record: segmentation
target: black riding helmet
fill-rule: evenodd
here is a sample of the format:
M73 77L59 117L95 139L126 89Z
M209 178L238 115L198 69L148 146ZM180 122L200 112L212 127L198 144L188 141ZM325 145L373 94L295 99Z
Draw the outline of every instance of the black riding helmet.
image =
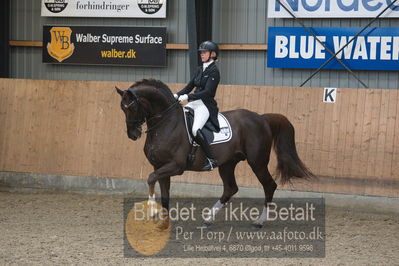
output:
M215 52L216 56L212 57L214 59L212 60L217 60L217 59L219 52L219 48L217 44L211 41L203 41L199 46L198 51L206 51Z

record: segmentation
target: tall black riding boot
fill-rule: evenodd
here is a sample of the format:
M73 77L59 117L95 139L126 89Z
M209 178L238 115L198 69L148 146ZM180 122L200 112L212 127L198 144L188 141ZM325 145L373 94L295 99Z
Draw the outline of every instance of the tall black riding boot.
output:
M202 171L210 171L214 169L217 165L217 161L216 160L212 154L210 150L210 146L207 141L201 130L198 130L195 139L196 142L200 145L204 152L207 158L207 163L202 169Z

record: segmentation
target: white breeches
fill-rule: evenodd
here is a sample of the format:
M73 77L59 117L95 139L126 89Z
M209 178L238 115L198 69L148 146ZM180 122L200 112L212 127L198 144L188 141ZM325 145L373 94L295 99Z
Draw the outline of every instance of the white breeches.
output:
M207 121L210 115L208 110L207 108L201 99L190 102L186 105L194 110L194 120L192 130L193 135L195 136L197 135L197 131L203 127Z

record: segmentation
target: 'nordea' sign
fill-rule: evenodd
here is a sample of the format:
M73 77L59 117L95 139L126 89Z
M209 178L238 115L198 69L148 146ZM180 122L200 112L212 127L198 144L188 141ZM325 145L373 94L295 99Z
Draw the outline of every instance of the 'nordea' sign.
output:
M399 28L369 28L351 42L349 42L362 28L322 28L310 28L314 33L333 53L337 53L341 48L345 46L337 56L340 59L351 69L364 70L399 70ZM319 42L304 29L300 27L269 27L267 61L267 66L274 68L292 68L317 69L332 56ZM342 65L334 58L323 69L344 69Z
M297 17L302 18L350 18L357 17L362 18L371 17L375 17L395 0L280 0L281 3ZM268 18L293 18L277 0L268 0ZM399 18L399 2L397 2L384 12L381 18Z

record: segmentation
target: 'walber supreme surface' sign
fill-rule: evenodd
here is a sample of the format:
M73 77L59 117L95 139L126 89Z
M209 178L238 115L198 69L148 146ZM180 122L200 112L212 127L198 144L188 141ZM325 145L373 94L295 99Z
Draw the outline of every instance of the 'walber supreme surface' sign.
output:
M330 53L301 27L269 27L267 62L267 66L273 68L294 68L317 69L331 57ZM399 28L369 28L346 47L337 55L350 69L367 70L399 70ZM317 37L331 50L335 53L359 32L362 28L311 28ZM324 69L344 69L335 58L324 67Z
M305 18L329 18L334 17L338 18L343 17L343 18L364 17L375 17L395 0L280 0L280 2L292 12L296 17ZM277 0L268 0L268 18L290 18L292 17L280 4ZM399 17L399 1L393 5L381 16L382 18L391 17L389 18Z
M43 63L73 64L94 64L117 65L144 66L166 66L166 27L135 27L73 26L43 26Z
M42 3L41 8L41 16L64 17L102 17L125 18L166 18L166 4L167 0L88 0L41 0Z

